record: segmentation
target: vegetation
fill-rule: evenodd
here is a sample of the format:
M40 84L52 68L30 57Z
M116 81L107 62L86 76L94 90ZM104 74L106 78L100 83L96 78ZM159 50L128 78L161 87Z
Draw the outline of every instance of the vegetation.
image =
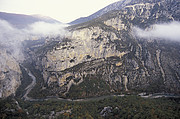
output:
M78 98L92 97L97 96L110 94L110 88L106 81L102 80L100 77L92 75L88 75L85 77L85 81L84 81L80 84L77 86L78 85L74 85L70 88L69 93L66 94L66 97L73 99Z
M46 97L47 93L46 91L42 91L42 87L44 86L44 81L40 71L36 69L34 68L36 67L32 67L34 66L28 63L25 63L24 66L28 68L36 78L36 85L35 86L28 95L30 97L37 98L41 98Z
M14 101L11 101L15 99L12 99L0 100L0 107L1 111L0 114L0 118L34 118L38 118L42 119L49 118L77 119L93 119L91 118L100 119L106 118L109 119L170 119L168 118L174 119L178 119L180 116L180 100L178 99L163 98L155 99L146 99L136 96L126 96L124 97L115 97L107 98L100 100L93 100L77 102L61 101L55 100L51 100L40 102L32 102L24 101L20 99L16 99L19 103L19 104L22 109L20 110L17 109L17 105L15 105ZM106 108L104 107L110 107L110 111L101 111ZM13 112L8 111L13 109Z
M2 99L0 99L0 119L22 119L27 118L27 115L23 109L19 108L16 102L17 101L11 98L13 97L8 97L8 98L4 100Z
M32 78L28 75L24 68L21 66L20 69L21 67L22 75L21 80L21 84L17 90L16 92L16 96L18 97L22 97L25 92L25 88L32 82Z

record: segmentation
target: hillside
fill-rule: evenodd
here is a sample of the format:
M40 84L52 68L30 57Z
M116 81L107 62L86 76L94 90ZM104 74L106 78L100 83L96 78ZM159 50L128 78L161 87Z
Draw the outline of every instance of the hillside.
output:
M180 57L179 53L180 43L177 41L171 41L167 39L159 38L140 38L133 34L134 27L138 27L144 29L152 29L152 25L162 23L167 23L180 20L179 13L179 1L171 0L165 0L161 1L157 0L147 0L149 1L138 0L131 5L127 5L123 9L109 12L110 13L105 14L100 17L88 22L68 27L68 28L72 35L66 37L60 42L55 42L53 41L48 43L44 46L34 50L35 55L33 56L34 64L32 64L42 72L45 84L42 87L41 93L45 96L57 96L69 98L84 98L119 93L117 94L126 93L138 93L142 92L153 93L173 93L180 94L180 85L179 81L180 73ZM31 96L38 97L37 93L35 94L32 92Z
M91 15L87 17L83 17L75 20L69 23L69 24L73 24L72 25L86 22L101 16L102 15L109 12L110 11L115 10L119 10L123 8L125 6L127 6L125 5L129 3L133 0L120 0L120 1L113 3L102 9Z
M153 0L155 1L148 0L144 1L146 0L120 0L120 1L113 3L109 5L104 8L103 8L95 13L87 17L85 17L79 18L69 23L70 24L72 24L73 25L82 23L87 22L94 19L99 17L104 14L114 10L120 10L126 7L127 6L128 6L141 3L147 3L158 2L162 2L165 0Z

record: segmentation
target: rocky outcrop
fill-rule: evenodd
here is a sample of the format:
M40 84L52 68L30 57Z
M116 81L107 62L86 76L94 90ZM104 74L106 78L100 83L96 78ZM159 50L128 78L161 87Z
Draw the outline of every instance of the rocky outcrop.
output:
M121 52L116 50L115 44L111 44L107 45L110 41L118 40L122 40L118 38L115 33L111 32L106 32L99 28L100 27L94 27L96 28L90 27L92 28L88 28L75 31L72 32L72 36L71 38L72 40L70 42L60 43L58 47L55 47L52 51L48 51L46 55L45 59L43 59L44 63L44 67L50 71L62 71L66 69L74 66L80 63L93 60L95 59L111 57L112 56L117 56L121 58L124 55L128 53L126 52Z
M14 94L16 90L19 86L21 83L20 79L21 75L21 71L19 65L19 64L13 56L8 52L4 49L1 49L0 52L0 62L1 60L0 65L0 98L8 97L9 95Z
M115 41L121 41L121 39L117 37L116 33L112 32L107 32L99 27L91 27L89 28L81 29L73 31L71 36L67 36L69 37L67 38L71 40L66 40L57 44L50 50L49 49L43 58L42 56L41 63L42 66L38 66L38 67L42 67L43 76L45 81L49 86L54 83L57 82L60 87L66 87L67 90L64 93L68 92L72 85L77 85L81 84L84 80L84 75L89 74L95 74L96 72L95 70L91 71L90 69L88 72L84 71L75 72L59 73L69 69L75 67L80 64L87 62L95 61L95 64L98 66L99 61L96 59L99 59L103 61L110 57L116 57L120 59L130 51L123 50L125 51L118 51L116 47ZM116 65L119 66L121 65L121 62L116 62ZM89 66L85 69L88 69L92 66ZM73 80L70 79L73 78ZM69 79L68 81L66 80ZM64 92L64 88L63 89Z

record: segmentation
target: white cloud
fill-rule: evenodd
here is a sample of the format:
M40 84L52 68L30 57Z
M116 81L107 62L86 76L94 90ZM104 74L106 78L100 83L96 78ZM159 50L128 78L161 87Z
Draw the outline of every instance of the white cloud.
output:
M144 30L137 27L134 27L133 29L133 33L137 36L141 38L150 39L162 39L176 41L180 41L180 22L174 21L170 23L158 24L156 24L152 26L151 25L151 29Z
M35 22L35 23L28 26L29 27L23 30L26 31L28 33L36 35L44 35L42 36L47 35L64 35L66 32L64 28L68 26L68 25L65 24L53 23L37 22Z
M2 48L6 48L6 50L10 51L14 58L15 58L20 61L23 60L22 45L22 41L26 40L31 39L32 36L36 36L36 38L40 37L38 38L49 36L59 36L64 37L64 36L67 32L64 28L68 25L58 24L53 24L42 22L37 22L28 26L27 28L23 29L18 29L14 27L6 21L4 20L0 20L0 47Z
M14 58L19 59L17 60L22 60L23 58L23 56L21 52L21 41L23 41L25 39L26 35L27 34L22 34L24 33L19 30L13 27L7 22L3 20L0 20L0 44L1 48L5 48L13 54Z
M58 30L58 26L43 22L37 22L31 25L30 26L30 32L34 34L44 34L42 35L48 34L52 34L54 31L55 35L58 31L56 30Z

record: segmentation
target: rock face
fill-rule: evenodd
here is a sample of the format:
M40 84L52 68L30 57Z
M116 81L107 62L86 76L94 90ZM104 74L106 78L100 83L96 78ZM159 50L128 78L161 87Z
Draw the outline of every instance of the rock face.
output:
M0 62L1 60L0 65L0 98L8 97L10 95L14 93L21 83L20 79L21 73L20 66L19 68L19 63L14 59L10 53L8 53L5 49L1 49L0 52Z
M93 59L105 58L113 56L117 56L121 58L122 56L126 54L126 52L121 52L116 50L115 44L111 44L107 45L108 44L110 39L115 40L119 40L115 33L111 32L107 32L98 27L89 27L91 28L87 28L80 30L74 31L73 30L71 39L75 39L70 42L60 43L58 47L54 47L56 48L49 52L48 51L46 55L47 57L42 61L45 61L44 67L57 71L61 71L74 66L80 63L82 63L88 61L95 60Z
M138 0L131 5L127 5L121 10L110 12L92 21L79 25L72 26L67 29L72 33L60 42L51 41L36 51L34 59L36 68L42 71L43 76L50 94L48 95L65 95L71 97L80 97L97 96L111 93L132 91L133 92L159 92L180 93L180 42L172 42L160 39L144 39L136 37L133 33L134 25L147 30L151 28L151 25L158 23L170 22L175 20L179 21L180 16L179 15L180 11L178 6L180 1L170 0L147 0L149 1Z

